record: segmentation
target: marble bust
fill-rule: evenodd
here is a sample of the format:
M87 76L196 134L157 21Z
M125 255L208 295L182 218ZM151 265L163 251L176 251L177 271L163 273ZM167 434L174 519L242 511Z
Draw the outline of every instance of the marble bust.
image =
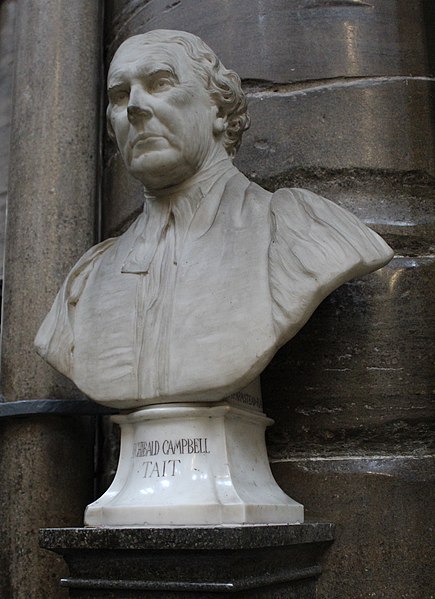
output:
M251 182L231 164L249 122L239 76L225 68L206 44L190 33L160 30L128 38L115 53L108 75L108 128L130 173L145 185L144 211L121 237L106 240L90 249L70 271L34 341L40 355L98 403L125 409L177 402L216 402L246 387L262 372L279 347L291 339L329 293L346 281L378 269L391 259L392 251L381 238L351 214L328 200L302 189L281 189L272 194Z

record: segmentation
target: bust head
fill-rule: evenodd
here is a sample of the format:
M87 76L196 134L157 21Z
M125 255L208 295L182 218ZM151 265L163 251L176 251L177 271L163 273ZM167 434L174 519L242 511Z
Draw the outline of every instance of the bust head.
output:
M226 69L208 46L195 35L184 32L165 30L156 30L145 34L131 37L120 46L111 63L108 76L109 105L107 111L109 133L116 141L129 172L150 189L160 189L178 184L226 156L233 157L239 147L243 131L249 127L245 98L238 75Z

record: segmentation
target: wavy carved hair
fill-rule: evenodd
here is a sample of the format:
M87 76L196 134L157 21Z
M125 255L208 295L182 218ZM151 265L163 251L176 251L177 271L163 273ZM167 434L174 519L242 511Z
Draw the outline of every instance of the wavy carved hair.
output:
M211 49L196 35L186 32L170 30L155 30L133 37L140 37L144 45L149 45L159 43L171 43L181 45L191 60L195 72L202 80L211 97L219 109L218 116L226 119L226 129L223 134L224 147L231 158L235 155L240 145L243 132L249 128L250 120L247 110L247 104L245 95L241 87L241 80L235 71L227 70Z

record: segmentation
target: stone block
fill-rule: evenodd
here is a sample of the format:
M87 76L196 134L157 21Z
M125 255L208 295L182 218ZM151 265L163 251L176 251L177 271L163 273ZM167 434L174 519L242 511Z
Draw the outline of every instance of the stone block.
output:
M398 258L378 272L346 284L326 299L303 329L276 356L262 376L264 411L276 421L269 433L269 455L278 459L291 457L296 454L337 455L365 452L387 454L392 450L401 454L411 451L428 451L433 423L432 393L433 373L432 357L428 349L435 334L434 307L425 290L432 288L435 270L433 258Z
M318 516L333 520L337 525L336 539L324 560L324 572L318 582L317 599L345 598L360 599L375 597L386 599L408 598L413 599L431 599L435 585L434 569L430 567L433 558L434 500L434 458L417 453L393 457L384 455L310 458L285 460L273 464L273 472L283 489L290 488L295 497L305 505L308 517L314 519Z
M435 170L433 152L434 136L431 124L433 99L435 86L434 82L421 79L396 79L392 78L367 81L328 83L295 89L258 90L248 94L248 104L252 122L251 127L244 136L242 145L235 164L250 178L261 178L282 175L298 168L311 169L349 169L353 168L402 171L418 170L433 174ZM403 126L398 126L405 113L407 118Z
M143 2L142 0L112 0L108 5L108 56L110 60L117 46L128 37L137 33L159 28L185 30L197 34L216 51L225 65L237 71L243 79L253 79L257 81L283 82L348 77L355 77L428 74L433 71L426 52L424 38L421 33L432 9L425 0L383 0L332 2L325 0L274 0L255 4L250 0L239 0L235 3L224 0L201 0L200 11L196 0ZM397 43L397 23L400 23L400 44Z
M302 525L278 525L227 527L125 529L45 529L40 532L40 543L42 547L63 555L69 566L70 576L62 580L62 586L69 588L70 597L90 599L100 597L110 598L145 597L188 599L192 597L210 599L235 595L243 599L314 599L316 580L321 571L320 559L333 540L333 525L326 523L307 523Z

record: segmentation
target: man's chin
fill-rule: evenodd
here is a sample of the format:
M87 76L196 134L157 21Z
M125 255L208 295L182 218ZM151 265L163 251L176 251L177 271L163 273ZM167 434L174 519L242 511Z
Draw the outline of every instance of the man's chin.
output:
M190 166L180 159L179 155L172 150L162 150L148 153L132 160L129 166L127 167L130 174L141 182L147 189L162 189L182 182L193 175Z

